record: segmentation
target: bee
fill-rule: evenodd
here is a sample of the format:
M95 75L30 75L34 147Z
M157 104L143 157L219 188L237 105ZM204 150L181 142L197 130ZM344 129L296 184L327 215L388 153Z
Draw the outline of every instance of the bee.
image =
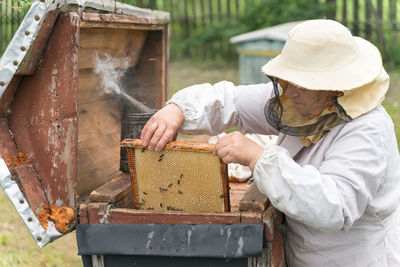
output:
M145 151L145 147L143 147L141 151L143 153Z
M164 154L161 154L158 160L159 163L163 158Z
M183 192L179 190L178 189L178 194L183 194Z
M174 184L171 183L167 186L170 187Z
M147 192L143 192L145 191L141 192L145 195L147 195Z
M160 205L161 209L163 206L161 202Z

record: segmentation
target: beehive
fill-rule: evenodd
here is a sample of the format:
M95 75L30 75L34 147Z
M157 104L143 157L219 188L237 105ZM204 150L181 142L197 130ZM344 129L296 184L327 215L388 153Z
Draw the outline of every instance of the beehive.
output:
M142 141L138 139L127 139L122 142L122 147L127 147L133 196L134 208L150 210L169 210L203 212L220 212L229 211L229 191L226 165L216 156L212 155L213 145L208 144L181 142L172 142L166 145L162 152L149 151L142 146Z

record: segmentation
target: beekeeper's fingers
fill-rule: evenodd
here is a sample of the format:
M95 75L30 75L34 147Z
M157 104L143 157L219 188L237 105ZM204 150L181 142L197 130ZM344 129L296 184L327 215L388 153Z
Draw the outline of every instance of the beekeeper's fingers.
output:
M234 162L234 158L232 157L231 148L228 146L224 146L222 147L218 147L214 150L214 154L218 156L223 162L227 164L232 163L237 163L235 162Z
M147 148L149 149L147 150L153 150L159 142L160 140L163 136L167 128L167 126L165 122L163 121L159 121L158 124L158 126L151 139Z
M141 139L143 140L142 144L146 147L149 143L154 133L158 127L158 123L156 119L154 118L154 114L145 125L141 133Z
M171 128L174 132L173 136L178 131L182 124L184 119L183 114L181 110L177 105L173 104L169 104L163 108L153 115L150 119L146 124L142 131L141 135L141 139L143 139L143 146L148 146L159 126L162 124L166 125L168 129ZM156 143L155 145L159 142Z
M177 131L170 127L168 128L167 128L163 135L157 144L155 148L155 151L161 151L167 143L168 142L172 140L175 135L176 132Z

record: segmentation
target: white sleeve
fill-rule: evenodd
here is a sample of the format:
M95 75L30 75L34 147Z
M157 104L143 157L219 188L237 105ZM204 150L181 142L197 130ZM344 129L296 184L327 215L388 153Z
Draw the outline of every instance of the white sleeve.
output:
M274 206L289 216L305 224L317 229L330 232L349 229L364 213L367 205L372 199L385 175L386 163L384 156L384 135L375 122L370 122L363 120L349 122L339 133L325 154L325 158L319 169L311 165L299 166L289 155L285 149L274 145L267 146L255 166L254 175L255 180L260 190L267 195Z
M237 88L232 82L223 81L212 85L209 83L194 85L181 90L174 95L166 104L173 103L179 106L183 113L184 117L184 122L179 132L189 134L205 134L216 135L233 126L236 125L238 119L237 98Z
M271 95L272 89L272 85L263 84L235 86L232 82L223 81L212 85L208 83L195 85L185 88L176 93L166 104L173 103L179 106L183 113L184 117L184 122L179 132L189 134L203 134L216 135L236 125L240 131L245 132L271 134L276 134L274 129L267 123L264 114L264 107L267 100Z

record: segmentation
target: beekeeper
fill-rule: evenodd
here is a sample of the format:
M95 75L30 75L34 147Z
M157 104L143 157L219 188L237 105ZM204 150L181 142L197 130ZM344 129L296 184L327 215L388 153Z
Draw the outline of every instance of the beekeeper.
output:
M251 167L257 187L269 197L272 204L286 215L287 230L286 253L290 266L400 266L400 163L398 149L392 121L381 104L389 84L389 78L382 65L380 53L376 47L364 39L352 36L348 29L339 23L331 20L311 20L300 24L291 30L281 54L267 63L261 70L273 79L271 83L245 86L235 86L229 82L221 82L214 85L206 84L192 86L180 91L157 113L148 122L142 132L143 143L150 149L161 150L167 141L171 140L177 131L195 134L205 133L215 135L235 125L242 133L278 134L278 145L260 146L240 133L233 133L225 136L216 144L214 152L227 163L240 163Z

